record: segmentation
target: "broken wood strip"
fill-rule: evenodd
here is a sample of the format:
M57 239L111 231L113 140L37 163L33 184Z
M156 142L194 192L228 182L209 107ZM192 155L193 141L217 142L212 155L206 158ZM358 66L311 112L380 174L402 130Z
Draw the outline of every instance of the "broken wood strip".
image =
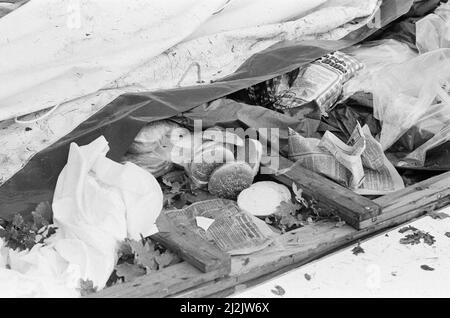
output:
M231 271L231 259L230 255L224 252L214 245L206 241L185 227L178 226L177 229L170 232L161 232L151 236L152 239L158 242L171 251L175 253L184 260L201 271L205 273L220 269L227 274Z
M428 211L434 206L447 202L450 197L450 172L448 172L443 174L433 177L394 193L383 196L374 200L375 203L379 204L382 208L382 213L374 219L370 219L360 222L360 228L362 229L398 216L414 211L421 211L424 213Z
M132 298L136 297L145 298L160 298L175 294L187 289L209 282L227 275L227 269L218 269L207 273L203 273L191 265L186 262L182 262L168 267L156 272L137 278L133 282L118 284L88 296L90 298Z
M332 209L340 217L355 228L359 228L361 222L378 216L381 212L381 207L376 203L316 173L304 168L285 158L280 155L278 171L268 165L263 166L273 172L273 178L289 187L292 186L293 181L308 195L314 198L320 205L324 205ZM277 176L277 171L283 172ZM263 162L271 162L268 160L263 160Z
M434 210L450 205L450 194L448 194L450 178L450 172L436 177L432 178L401 191L378 199L378 201L386 211L386 217L369 226L359 230L354 229L347 225L336 229L336 223L326 221L310 225L287 233L281 236L287 248L289 241L297 239L300 246L296 248L291 248L287 256L284 252L266 255L262 260L256 255L251 255L249 265L255 263L245 270L241 264L242 260L233 260L232 272L230 276L212 284L205 284L178 294L175 297L207 297L236 287L241 288L243 284L249 284L253 281L277 271L283 272L287 268L294 266L299 266L329 253L337 248L341 248L349 244L368 237L375 233L403 224ZM427 198L434 198L434 200L418 200L420 195L418 192L430 190L427 194ZM402 207L402 213L398 213L398 209ZM409 201L412 204L406 205Z
M232 257L232 270L230 275L217 280L213 278L199 279L198 271L188 264L182 265L178 264L168 268L166 273L171 272L172 276L167 275L157 278L163 281L167 279L166 285L175 286L180 283L185 285L158 293L152 292L152 288L159 288L161 281L152 285L150 281L158 280L150 275L139 280L144 280L146 288L140 288L142 283L131 283L114 286L114 290L110 294L110 288L93 296L100 297L156 297L166 296L181 297L204 297L229 293L237 288L241 289L245 286L274 273L280 273L320 257L362 239L367 238L375 233L403 224L426 213L450 204L450 197L443 192L435 197L436 201L417 201L417 186L425 188L427 184L441 184L438 188L446 186L450 174L445 174L437 178L433 178L401 191L377 200L391 217L384 220L380 219L375 223L361 230L357 230L347 225L338 228L335 222L327 221L319 222L281 235L279 241L286 249L278 251L267 250L247 256ZM394 211L403 205L398 202L416 202L410 208L401 215ZM435 187L432 191L440 192ZM209 273L199 275L204 277ZM190 271L185 275L183 271Z

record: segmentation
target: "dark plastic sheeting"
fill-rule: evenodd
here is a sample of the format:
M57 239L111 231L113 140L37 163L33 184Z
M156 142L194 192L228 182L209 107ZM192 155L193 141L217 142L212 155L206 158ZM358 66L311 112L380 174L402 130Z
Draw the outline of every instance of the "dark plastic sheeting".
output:
M70 133L51 146L35 155L25 167L0 187L0 218L9 219L16 213L28 214L42 201L52 201L53 193L59 174L66 163L70 143L75 142L80 145L88 144L103 134L108 141L111 149L107 156L114 160L120 160L139 131L146 123L176 116L180 117L184 113L203 104L293 70L314 60L330 52L350 46L360 42L378 30L366 26L348 35L345 39L338 41L283 42L253 56L247 61L233 74L217 82L207 85L136 94L125 94L116 99L76 128ZM384 1L381 10L382 27L408 12L413 4L413 0Z

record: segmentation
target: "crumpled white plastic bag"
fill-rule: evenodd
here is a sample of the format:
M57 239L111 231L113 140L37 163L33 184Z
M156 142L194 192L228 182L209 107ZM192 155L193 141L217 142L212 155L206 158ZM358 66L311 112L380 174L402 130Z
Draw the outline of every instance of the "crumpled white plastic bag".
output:
M57 297L61 298L70 297L78 297L80 294L77 288L79 285L80 275L79 266L70 264L63 258L50 246L39 244L35 246L30 250L22 251L15 251L2 246L3 242L0 242L0 297Z
M163 194L158 182L149 172L131 163L119 164L105 157L109 149L106 139L102 136L86 146L71 145L67 164L58 178L53 201L53 218L58 231L44 243L36 245L30 250L16 251L3 247L4 242L0 240L0 296L9 297L79 297L80 280L92 281L94 288L103 289L116 264L119 243L126 238L139 239L154 234L157 230L155 223L163 204Z
M157 232L154 223L162 208L163 200L162 191L156 179L148 172L132 163L120 164L106 158L106 154L109 149L106 139L102 136L90 144L80 147L75 144L71 145L67 164L59 176L53 199L53 207L55 224L67 235L72 234L84 241L91 242L98 241L98 244L107 244L99 235L83 230L92 227L116 240L122 240L126 237L139 240L140 235L148 236ZM78 233L73 227L86 227Z
M80 147L73 143L70 148L68 162L58 179L53 202L54 222L63 237L73 241L63 240L55 243L55 247L60 254L70 262L80 265L85 277L93 281L95 286L104 287L116 263L117 244L127 238L139 240L141 236L147 237L157 232L155 221L162 209L163 201L162 191L156 179L149 173L143 169L131 163L123 165L106 158L106 154L109 149L106 139L102 136L88 145Z
M0 268L0 279L1 283L0 294L0 298L49 298L47 297L56 298L72 298L79 297L79 292L75 289L71 289L62 284L58 281L46 276L32 276L8 269Z

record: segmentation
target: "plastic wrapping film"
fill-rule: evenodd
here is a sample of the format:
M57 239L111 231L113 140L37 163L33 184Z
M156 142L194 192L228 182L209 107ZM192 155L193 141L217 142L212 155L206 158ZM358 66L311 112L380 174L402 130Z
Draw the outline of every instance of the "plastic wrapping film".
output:
M34 156L22 169L0 187L0 217L8 219L17 213L28 214L42 201L51 201L58 176L66 163L70 143L75 142L81 146L91 142L103 134L110 145L109 158L119 161L126 152L137 134L145 124L157 120L178 116L198 106L233 93L261 82L294 70L328 53L357 44L376 32L379 26L384 27L409 11L414 1L395 0L397 1L384 1L380 8L379 23L367 25L351 33L340 41L306 41L298 42L292 41L279 43L251 57L233 74L211 84L136 94L123 94L78 126L70 133Z
M404 15L395 23L382 28L367 39L370 40L382 38L385 39L393 39L401 41L408 44L413 49L417 50L416 43L416 27L415 23L426 15L433 12L438 7L441 2L447 2L447 0L414 0L414 3L408 13Z

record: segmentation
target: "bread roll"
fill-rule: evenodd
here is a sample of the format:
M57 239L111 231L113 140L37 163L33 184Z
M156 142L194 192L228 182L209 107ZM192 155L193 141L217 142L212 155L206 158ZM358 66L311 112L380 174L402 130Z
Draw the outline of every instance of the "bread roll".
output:
M122 159L123 163L127 162L131 162L144 169L151 173L155 178L157 178L163 175L168 172L173 168L173 164L170 162L162 159L156 156L155 157L153 153L133 154L127 153Z
M250 187L254 188L265 187L269 187L279 192L283 201L288 201L292 198L290 189L289 188L282 184L272 181L261 181L255 183Z
M245 211L253 215L263 217L268 216L276 212L278 207L283 201L287 202L291 200L291 195L290 191L286 186L270 181L265 181L261 182L257 182L247 189L243 190L239 195L237 201L240 208Z
M253 172L250 166L244 162L231 162L223 165L214 170L210 177L208 185L208 189L210 193L219 197L222 198L235 200L241 191L251 186L254 178Z
M179 125L173 122L166 120L162 120L160 121L156 121L148 124L139 132L134 141L131 145L128 151L134 154L139 154L151 152L160 144L163 138L171 139L170 138L172 130L180 127Z
M189 173L193 178L194 180L199 181L200 184L207 184L211 174L216 169L225 163L228 162L234 161L234 155L231 150L226 148L223 144L219 143L211 142L205 142L199 151L197 151L191 164L190 163Z

